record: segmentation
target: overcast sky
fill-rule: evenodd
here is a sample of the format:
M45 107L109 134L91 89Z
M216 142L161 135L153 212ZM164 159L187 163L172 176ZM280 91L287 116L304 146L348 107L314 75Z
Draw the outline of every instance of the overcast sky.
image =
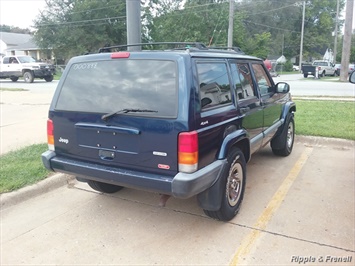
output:
M0 24L4 25L16 26L20 28L29 28L33 25L33 21L38 15L40 10L44 9L45 5L45 0L0 0ZM355 16L353 22L353 28L355 28ZM125 1L123 0L117 0L120 1Z
M20 28L29 28L33 25L33 21L39 13L39 10L44 9L45 5L45 0L0 0L0 24L3 25L16 26Z

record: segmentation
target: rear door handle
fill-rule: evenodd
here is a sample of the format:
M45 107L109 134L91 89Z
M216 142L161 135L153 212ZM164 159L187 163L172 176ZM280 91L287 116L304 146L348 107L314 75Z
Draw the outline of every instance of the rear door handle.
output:
M250 107L242 107L244 108L240 108L240 112L243 113L248 113L246 112L250 111Z

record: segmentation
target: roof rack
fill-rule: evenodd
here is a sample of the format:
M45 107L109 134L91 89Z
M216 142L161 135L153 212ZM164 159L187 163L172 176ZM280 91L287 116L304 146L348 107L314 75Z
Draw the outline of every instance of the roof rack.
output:
M240 54L246 54L240 49L242 48L236 47L207 47L210 49L223 50L227 50L236 52Z
M220 53L220 50L225 50L225 52L235 52L239 54L246 54L238 47L208 47L204 44L199 42L153 42L149 43L140 43L134 44L116 45L112 46L106 45L102 48L100 48L98 52L101 53L126 50L129 47L137 47L137 46L141 47L146 46L144 47L149 47L149 49L153 49L154 46L168 46L173 47L170 49L177 50L183 50L190 49L196 51L204 51L208 50L210 51L214 51L218 50Z
M187 49L194 48L198 50L208 50L208 49L203 43L197 42L154 42L150 43L144 43L130 44L122 45L106 46L99 49L98 53L110 52L113 50L111 49L116 49L120 50L120 48L136 47L139 46L141 47L146 46L153 48L153 46L176 46L171 49L178 50L183 50Z

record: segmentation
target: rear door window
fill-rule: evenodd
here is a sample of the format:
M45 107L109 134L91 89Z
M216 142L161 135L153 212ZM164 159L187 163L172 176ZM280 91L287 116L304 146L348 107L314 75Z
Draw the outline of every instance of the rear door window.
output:
M124 59L120 60L115 60L88 62L72 64L62 87L55 109L60 110L80 112L108 113L118 111L124 109L134 109L151 110L155 112L130 113L126 115L132 115L162 117L176 117L177 113L177 67L175 61L161 60L142 60Z
M200 93L201 106L202 110L205 109L222 105L227 104L232 102L229 79L227 70L227 66L225 62L197 62L197 68L199 81Z

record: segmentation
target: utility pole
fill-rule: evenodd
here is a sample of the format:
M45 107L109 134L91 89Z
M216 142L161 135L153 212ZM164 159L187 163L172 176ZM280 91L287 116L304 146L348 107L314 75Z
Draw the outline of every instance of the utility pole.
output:
M343 41L342 58L341 62L340 81L346 82L348 78L348 67L350 59L351 38L352 30L353 12L354 4L354 0L347 0L346 5L345 24Z
M301 37L300 49L299 64L299 71L301 71L302 64L303 58L303 45L304 29L305 13L305 1L303 1L303 7L302 16L302 20Z
M141 43L141 29L140 8L141 8L140 4L140 0L126 0L126 11L127 33L127 44L134 44ZM128 51L140 51L142 47L138 46L131 46L133 47L128 47Z
M339 12L339 0L337 0L337 4L336 19L334 35L335 35L334 45L333 54L334 58L333 56L333 61L334 65L336 63L337 47L338 32L338 28Z
M228 42L227 47L232 47L233 45L233 33L234 15L234 0L229 0L229 19L228 36Z

